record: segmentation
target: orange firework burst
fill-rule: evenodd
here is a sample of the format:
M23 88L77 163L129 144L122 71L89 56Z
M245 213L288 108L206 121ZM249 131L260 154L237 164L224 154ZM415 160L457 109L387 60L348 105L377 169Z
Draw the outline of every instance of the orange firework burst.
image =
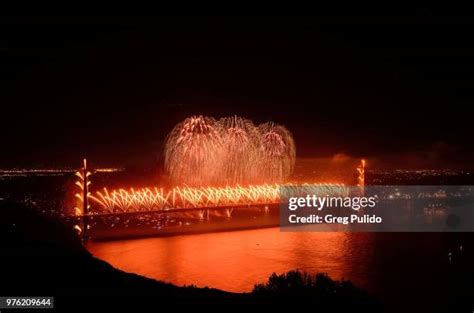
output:
M93 213L116 213L149 211L194 208L204 208L227 207L242 205L277 204L280 203L280 192L282 187L288 190L294 189L300 192L325 195L330 194L343 194L347 192L346 186L339 184L306 184L300 185L286 184L282 185L276 184L265 184L263 185L252 185L244 187L240 186L226 187L203 187L197 188L185 187L183 188L177 187L170 190L165 190L161 188L143 188L138 190L132 189L127 190L120 189L109 191L105 188L89 197L100 207Z
M210 117L198 116L193 116L176 125L169 135L166 143L165 160L165 166L174 184L197 187L202 186L243 185L262 183L282 183L293 171L295 160L295 145L291 134L285 127L271 123L263 124L257 127L249 120L236 116L228 118L223 118L218 121Z
M260 146L261 154L260 161L261 177L265 179L270 177L277 181L282 181L289 176L293 172L296 156L294 142L292 136L288 130L282 126L271 123L267 123L259 126L259 130L261 134L261 139Z
M181 182L190 185L198 185L205 181L209 184L214 184L218 175L216 164L218 164L223 144L215 119L201 116L195 116L187 119L175 127L169 135L166 143L165 160L166 167L172 179L176 182Z
M255 182L259 175L259 155L258 151L260 134L254 124L249 120L241 118L235 116L230 118L224 118L219 121L219 126L222 133L223 145L221 168L219 171L221 176L221 183L230 185L245 184L250 184ZM270 178L269 182L273 181Z

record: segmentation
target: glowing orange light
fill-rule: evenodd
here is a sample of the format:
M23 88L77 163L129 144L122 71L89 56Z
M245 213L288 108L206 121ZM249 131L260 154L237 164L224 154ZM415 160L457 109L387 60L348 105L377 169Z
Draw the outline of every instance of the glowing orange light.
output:
M300 192L302 188L309 192L325 194L336 193L340 194L345 192L346 188L343 184L305 184L301 185L291 184L265 184L261 185L216 187L200 187L196 188L186 187L176 187L170 190L166 191L161 188L144 188L136 190L133 188L127 189L118 189L110 191L106 188L88 197L93 201L100 206L99 212L93 213L122 212L135 212L157 210L165 210L176 209L217 207L243 205L276 204L280 202L280 192L282 187L289 189L294 188Z
M358 184L356 185L363 187L365 184L365 171L366 163L365 159L362 159L360 164L357 168L358 176Z

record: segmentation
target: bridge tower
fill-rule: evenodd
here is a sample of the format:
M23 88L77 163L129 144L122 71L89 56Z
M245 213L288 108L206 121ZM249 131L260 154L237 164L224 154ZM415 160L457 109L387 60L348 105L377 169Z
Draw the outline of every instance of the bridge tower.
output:
M366 186L365 185L365 171L366 163L365 159L361 159L361 161L359 165L356 169L358 174L357 182L357 186L362 187Z
M89 227L89 211L90 207L89 202L89 195L90 197L89 187L91 182L89 177L93 174L87 169L87 159L83 159L83 167L76 172L75 174L77 178L76 185L80 188L80 192L76 193L75 196L79 200L80 206L75 208L75 214L82 217L82 228L77 225L75 227L79 232L83 240L87 240L87 231Z

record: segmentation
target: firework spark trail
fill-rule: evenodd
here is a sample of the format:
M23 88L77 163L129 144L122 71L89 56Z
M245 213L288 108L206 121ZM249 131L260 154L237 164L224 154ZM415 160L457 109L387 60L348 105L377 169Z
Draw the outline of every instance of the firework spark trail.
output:
M229 185L246 184L255 182L259 175L258 167L260 158L258 149L259 147L260 134L254 124L249 120L234 116L234 117L221 119L218 123L221 130L221 135L223 139L224 147L221 164L220 172L224 183ZM267 181L272 182L271 178Z
M301 192L310 194L325 195L332 194L343 195L347 193L347 186L340 184L306 184L300 185L286 184L282 185L278 184L263 184L265 185L222 187L218 188L214 187L203 187L197 188L185 187L183 188L177 187L167 191L161 188L145 188L136 190L132 188L128 190L122 189L113 190L109 192L106 188L89 197L97 205L93 206L93 214L108 213L122 213L161 210L193 208L199 208L240 205L277 204L280 202L280 196L281 188L293 192Z
M291 134L285 127L271 123L263 124L257 127L249 120L237 116L216 120L210 117L198 116L193 116L176 125L168 136L165 151L165 166L172 180L176 185L197 187L202 186L215 186L260 184L267 183L282 183L293 172L295 160L295 145Z
M218 176L216 164L219 164L219 159L222 154L223 144L221 135L215 119L201 116L189 118L177 125L168 136L165 153L165 161L166 167L171 176L172 180L192 186L198 185L204 182L211 184L215 184Z
M271 123L267 123L259 126L259 131L261 134L261 142L260 149L262 155L260 159L261 164L260 166L261 170L260 177L266 178L269 177L277 181L282 181L290 175L293 171L296 158L295 147L292 136L288 130L282 126Z

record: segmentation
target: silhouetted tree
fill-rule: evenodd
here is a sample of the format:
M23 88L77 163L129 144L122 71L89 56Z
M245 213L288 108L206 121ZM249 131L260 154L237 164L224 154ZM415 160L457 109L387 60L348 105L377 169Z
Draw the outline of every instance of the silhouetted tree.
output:
M377 312L382 310L380 303L373 297L363 290L356 287L349 281L345 280L336 281L332 279L325 273L320 273L312 275L305 272L295 271L290 271L286 273L278 275L274 273L270 276L267 282L262 284L257 284L254 288L252 295L262 301L267 300L280 303L290 303L293 305L312 303L318 305L319 310L326 310L330 311L346 309L363 308L365 312Z

